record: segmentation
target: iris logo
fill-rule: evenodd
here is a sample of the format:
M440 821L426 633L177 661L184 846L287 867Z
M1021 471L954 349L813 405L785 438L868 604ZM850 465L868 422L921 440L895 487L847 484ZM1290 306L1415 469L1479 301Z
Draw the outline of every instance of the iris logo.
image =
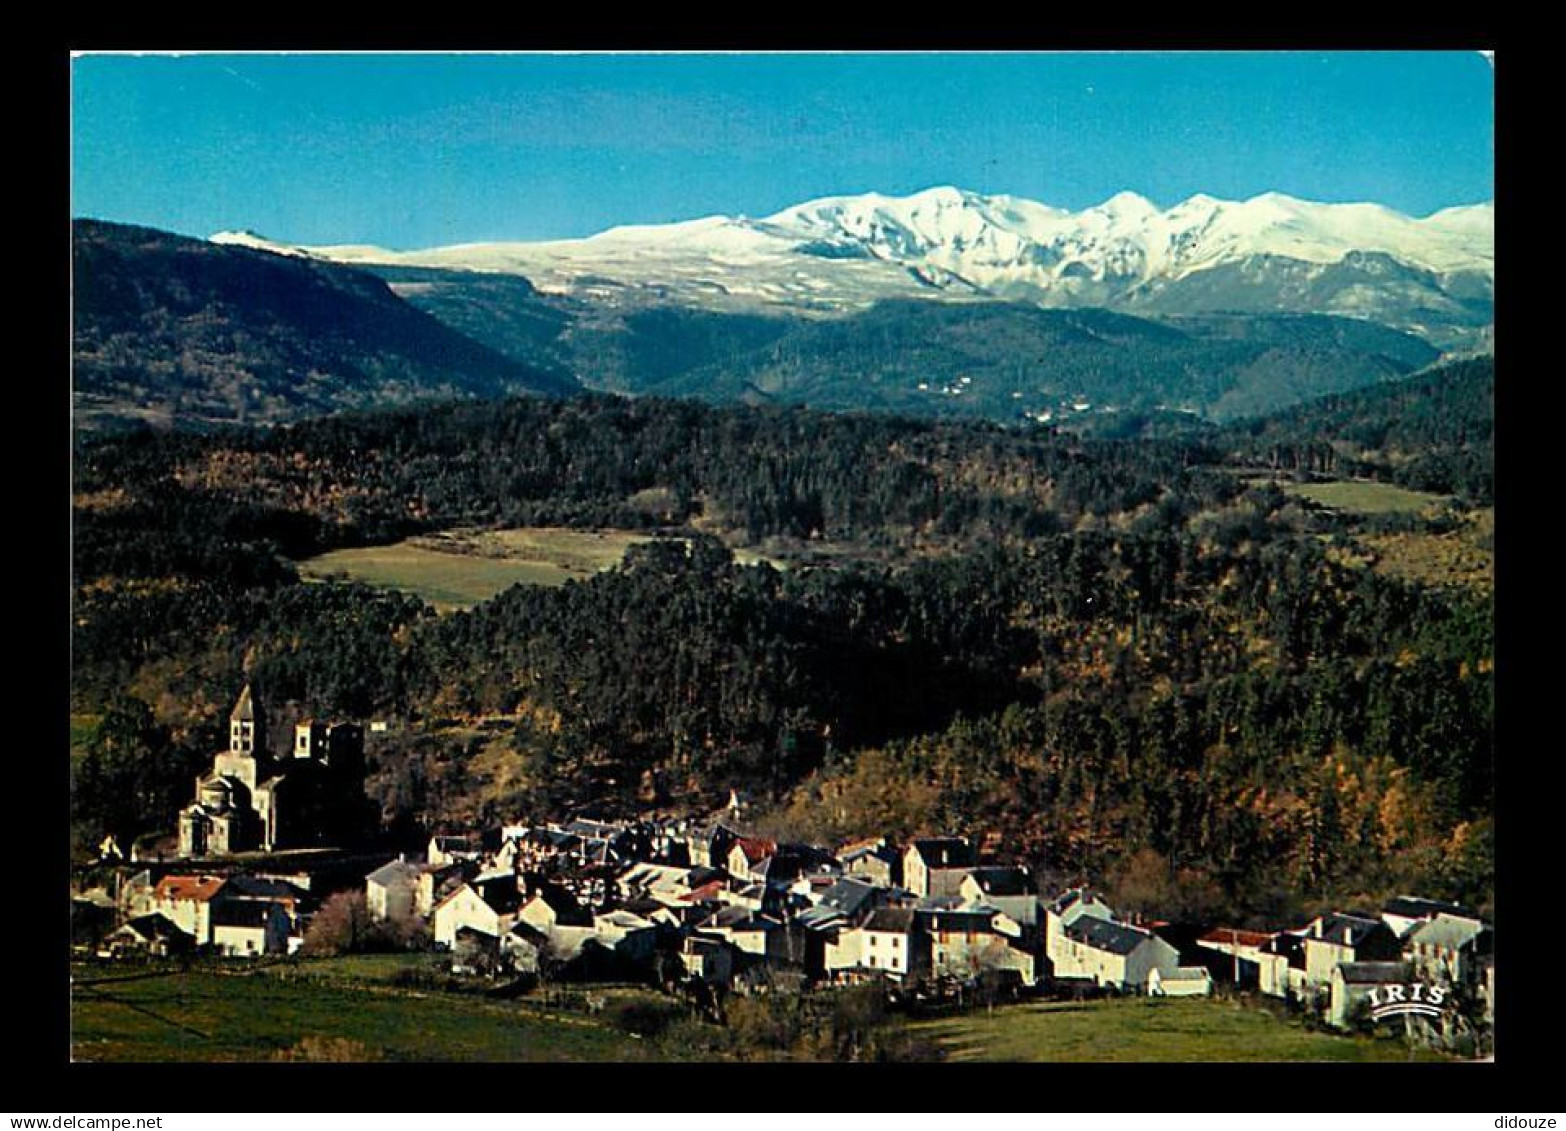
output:
M1444 988L1420 983L1407 983L1373 987L1369 992L1370 1015L1373 1020L1378 1021L1401 1015L1418 1015L1433 1018L1440 1018L1447 993Z

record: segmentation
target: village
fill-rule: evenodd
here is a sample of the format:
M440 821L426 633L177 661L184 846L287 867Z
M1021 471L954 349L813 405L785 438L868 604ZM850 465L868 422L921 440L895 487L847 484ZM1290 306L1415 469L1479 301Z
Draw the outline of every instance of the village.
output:
M716 998L872 982L912 998L1137 995L1178 998L1244 991L1276 998L1336 1028L1350 1029L1398 1004L1443 1024L1492 1025L1494 997L1493 929L1468 908L1406 895L1375 910L1343 909L1270 931L1122 916L1088 885L1050 892L1000 844L961 836L927 836L899 845L882 836L828 847L749 835L741 796L706 820L652 815L610 821L582 815L432 835L421 853L334 849L320 833L348 834L362 798L363 731L301 722L287 759L269 758L261 718L247 686L230 720L230 742L182 815L175 859L112 861L113 882L73 894L73 938L78 954L100 960L208 956L222 960L279 958L301 951L314 918L334 896L361 900L368 919L441 954L451 974L465 978L648 983Z

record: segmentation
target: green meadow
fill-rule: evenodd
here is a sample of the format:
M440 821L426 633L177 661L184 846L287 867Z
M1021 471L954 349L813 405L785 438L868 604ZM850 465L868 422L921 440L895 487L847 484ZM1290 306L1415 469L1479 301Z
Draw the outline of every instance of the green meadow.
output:
M1054 1002L1012 1005L985 1012L913 1023L914 1032L937 1043L950 1061L1086 1062L1170 1062L1407 1061L1412 1055L1401 1039L1349 1036L1310 1030L1260 1005L1239 1000L1123 998L1078 1003ZM1414 1059L1442 1059L1435 1053L1421 1052Z
M79 1061L259 1061L298 1057L301 1049L314 1052L314 1059L414 1061L590 1061L647 1059L645 1043L595 1018L578 1013L547 1013L523 1004L471 994L401 988L392 980L396 971L410 965L408 956L387 956L230 971L199 967L145 978L99 967L74 969L71 1026L72 1058Z
M470 608L517 584L559 586L572 579L584 579L619 564L629 546L651 540L648 536L619 531L585 531L550 528L520 528L500 531L456 531L418 537L388 546L339 550L298 562L301 575L314 581L342 577L378 587L396 589L420 597L442 612Z

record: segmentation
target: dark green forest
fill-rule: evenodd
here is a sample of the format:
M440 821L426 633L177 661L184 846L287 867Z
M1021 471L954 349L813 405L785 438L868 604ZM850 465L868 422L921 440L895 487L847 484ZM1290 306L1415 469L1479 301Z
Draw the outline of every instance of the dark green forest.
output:
M372 791L389 825L424 827L570 809L703 808L738 786L757 797L767 828L813 838L943 831L998 834L1007 851L1053 878L1111 881L1171 910L1255 919L1406 890L1489 906L1493 881L1493 601L1488 587L1421 585L1374 568L1361 543L1367 520L1309 505L1255 474L1374 476L1451 496L1444 513L1402 520L1433 538L1492 496L1489 445L1493 368L1486 359L1313 404L1283 415L1177 438L1117 440L990 424L608 397L437 406L201 434L143 432L79 441L75 454L72 712L85 721L73 778L77 844L168 828L246 673L273 708L398 723L371 747ZM469 611L439 615L415 598L356 585L302 583L292 561L334 547L386 544L415 533L472 525L635 529L668 536L632 550L619 568L556 588L518 586ZM736 546L762 546L786 568L735 563Z

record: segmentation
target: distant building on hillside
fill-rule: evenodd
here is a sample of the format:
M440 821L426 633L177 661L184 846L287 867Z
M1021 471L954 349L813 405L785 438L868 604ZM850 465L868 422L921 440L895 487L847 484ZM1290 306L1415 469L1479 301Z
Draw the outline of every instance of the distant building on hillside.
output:
M214 755L212 769L197 780L195 799L178 816L179 855L183 857L219 857L249 851L339 842L363 833L365 821L363 727L349 723L326 724L308 720L297 725L289 755L274 759L266 749L264 715L247 683L230 715L229 748Z

